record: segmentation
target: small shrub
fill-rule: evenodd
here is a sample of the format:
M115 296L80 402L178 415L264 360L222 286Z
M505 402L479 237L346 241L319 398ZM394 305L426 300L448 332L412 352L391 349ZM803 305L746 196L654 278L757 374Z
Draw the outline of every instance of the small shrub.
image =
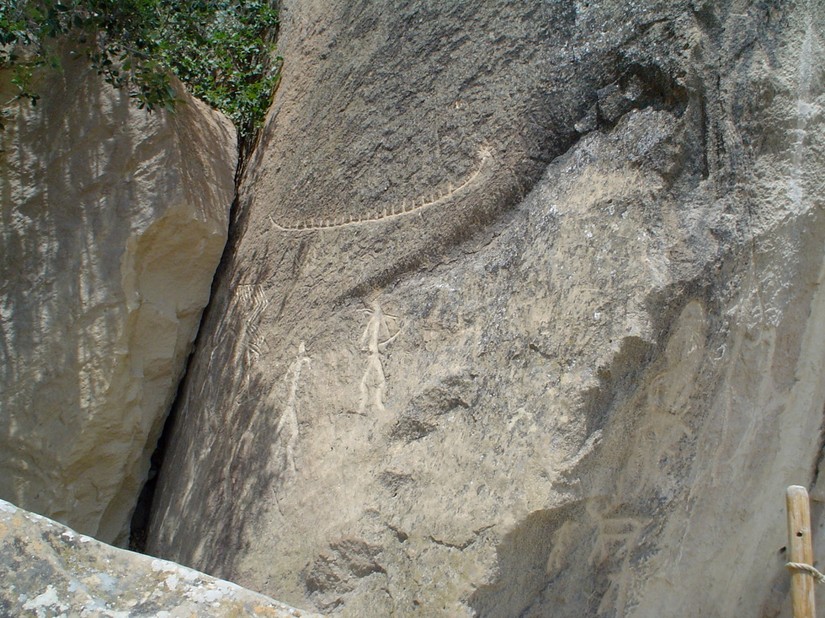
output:
M172 71L197 96L223 112L235 123L242 140L249 137L262 122L278 79L279 59L274 58L274 38L278 23L277 12L268 1L250 0L4 0L0 6L0 67L14 69L12 81L21 96L36 104L38 96L29 89L33 71L40 66L58 64L53 46L58 38L84 45L93 67L113 86L126 89L141 109L172 108L176 102L169 76Z

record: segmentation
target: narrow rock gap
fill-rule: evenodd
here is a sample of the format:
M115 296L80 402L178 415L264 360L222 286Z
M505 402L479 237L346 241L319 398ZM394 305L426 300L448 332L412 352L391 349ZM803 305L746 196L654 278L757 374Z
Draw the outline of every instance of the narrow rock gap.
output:
M197 334L186 362L186 367L178 383L177 389L156 446L151 457L149 474L139 496L130 526L129 550L145 553L147 539L158 476L164 460L170 436L173 431L185 387L196 352L201 346L205 336L202 327L206 322L210 311L214 310L213 298L215 298L216 288L228 266L236 235L239 203L238 194L240 174L236 173L235 191L230 211L227 241L221 259L213 277L210 292L209 301L203 310ZM241 164L239 157L239 169Z

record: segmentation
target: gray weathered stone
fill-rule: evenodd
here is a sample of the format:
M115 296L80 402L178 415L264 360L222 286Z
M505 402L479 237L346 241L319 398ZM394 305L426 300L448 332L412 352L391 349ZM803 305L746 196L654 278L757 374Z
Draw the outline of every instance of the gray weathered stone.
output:
M5 127L0 133L0 496L106 541L126 542L130 517L148 472L150 456L180 379L226 238L229 209L234 195L235 131L225 118L184 94L176 114L139 111L125 92L112 90L83 61L65 53L62 72L46 71L33 86L43 95L37 106L11 99L10 71L0 72L0 113L5 114Z
M820 454L825 362L825 237L824 8L812 2L637 1L524 3L284 1L284 76L259 148L242 183L239 235L213 301L161 475L149 550L292 602L352 615L653 616L775 615L786 601L784 486L813 481Z
M228 582L222 581L177 564L109 546L53 521L18 508L0 499L0 580L4 581L0 593L0 612L4 616L26 616L49 618L58 616L127 618L144 616L153 618L258 616L273 618L313 617L319 615L303 612Z

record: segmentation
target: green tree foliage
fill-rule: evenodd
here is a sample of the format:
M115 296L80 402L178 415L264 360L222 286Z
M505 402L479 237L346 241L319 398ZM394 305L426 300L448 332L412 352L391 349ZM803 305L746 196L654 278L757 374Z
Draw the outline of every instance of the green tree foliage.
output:
M13 82L21 95L36 104L37 96L29 88L34 70L43 65L59 66L55 49L57 40L68 40L84 48L92 65L111 85L126 89L142 109L171 108L175 103L175 94L169 80L170 72L176 74L196 95L223 112L234 122L242 138L248 137L262 122L278 78L279 61L274 58L274 37L278 22L277 13L269 1L247 0L0 0L0 68L14 68Z

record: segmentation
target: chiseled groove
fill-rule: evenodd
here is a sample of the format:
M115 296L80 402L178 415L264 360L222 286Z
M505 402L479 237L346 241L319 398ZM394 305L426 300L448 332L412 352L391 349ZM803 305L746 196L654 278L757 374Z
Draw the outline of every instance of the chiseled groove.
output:
M308 231L333 229L372 223L401 217L418 212L430 207L447 201L459 193L464 191L478 178L484 167L492 158L491 152L487 148L480 150L480 161L478 167L458 186L453 188L450 183L446 192L441 191L428 197L422 197L420 203L415 200L403 202L399 210L392 207L389 211L385 209L380 215L357 219L351 216L348 220L341 219L331 220L312 220L301 222L296 225L288 226L278 224L270 215L270 220L274 228L279 231Z

